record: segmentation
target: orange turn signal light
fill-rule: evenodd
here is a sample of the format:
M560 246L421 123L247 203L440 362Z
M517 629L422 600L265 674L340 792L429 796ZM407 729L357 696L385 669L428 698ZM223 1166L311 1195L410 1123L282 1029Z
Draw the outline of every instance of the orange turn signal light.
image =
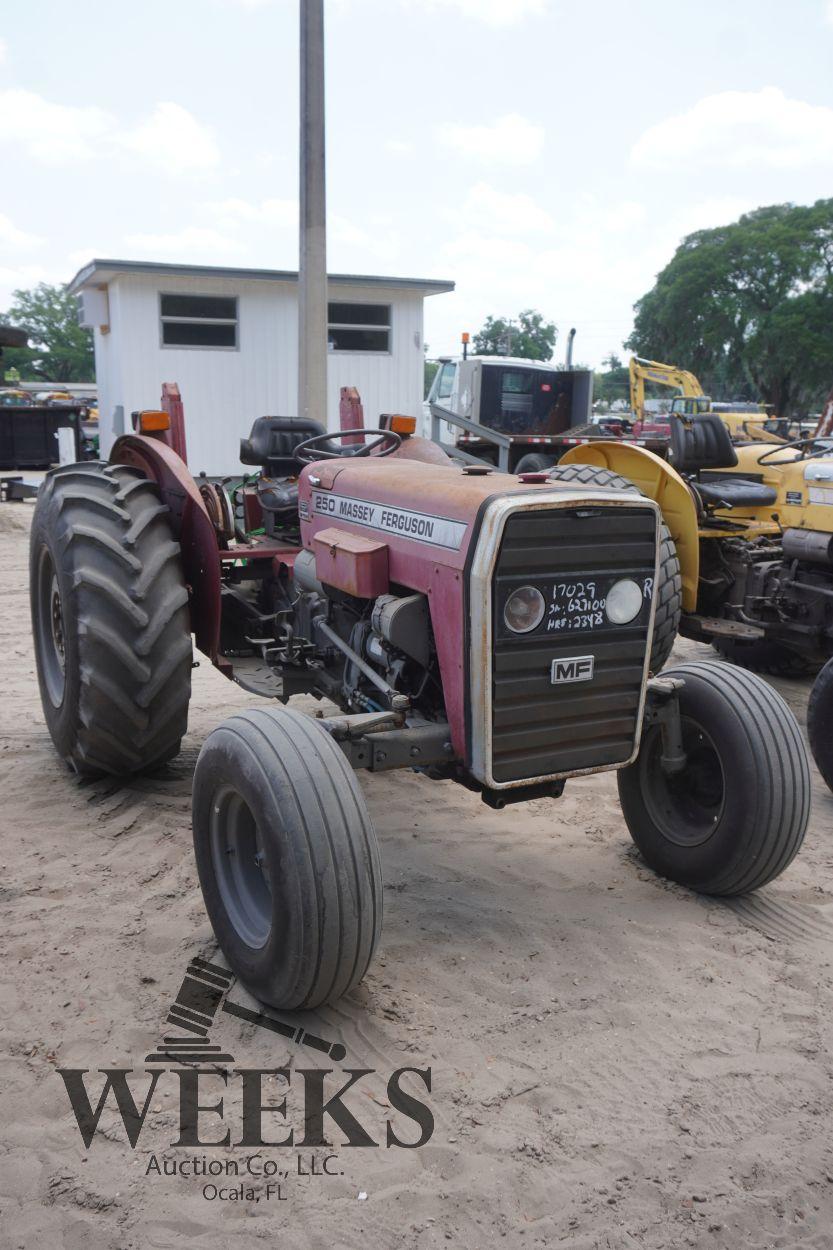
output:
M141 433L164 431L170 429L170 417L167 412L159 410L147 410L139 412L138 423L138 428Z
M408 436L414 434L416 427L416 419L410 416L395 414L390 416L389 425L390 430L402 436Z

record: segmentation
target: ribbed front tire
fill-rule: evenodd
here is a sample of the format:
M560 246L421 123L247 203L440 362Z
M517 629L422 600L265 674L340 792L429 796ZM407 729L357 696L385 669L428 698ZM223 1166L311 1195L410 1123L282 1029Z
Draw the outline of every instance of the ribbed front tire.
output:
M683 664L666 671L662 676L685 681L679 700L686 765L682 772L670 775L662 766L662 735L658 724L646 728L637 760L618 774L620 802L631 836L649 865L660 875L709 895L740 895L758 888L775 879L795 857L803 840L810 812L810 778L806 749L795 717L779 694L756 675L713 660Z
M192 650L187 592L182 575L179 545L173 540L167 507L160 501L156 486L134 468L89 462L59 468L46 477L37 498L30 539L30 596L37 670L44 716L57 751L77 773L126 775L152 769L176 755L186 729L191 680Z
M195 769L192 813L195 854L205 904L220 947L239 978L259 1000L282 1010L309 1009L342 996L358 984L369 966L380 935L382 915L382 880L377 842L361 788L352 769L336 742L315 720L290 708L262 707L239 713L222 723L205 741Z

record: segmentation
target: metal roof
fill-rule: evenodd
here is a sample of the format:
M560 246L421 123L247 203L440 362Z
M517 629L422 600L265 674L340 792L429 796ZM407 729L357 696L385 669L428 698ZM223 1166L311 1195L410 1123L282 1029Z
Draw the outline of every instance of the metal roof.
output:
M96 258L80 269L68 285L69 292L74 294L87 285L102 285L121 275L153 275L284 282L298 282L297 271L190 265ZM408 289L420 292L425 296L453 291L456 284L452 281L350 274L329 274L328 281L332 284L385 288Z

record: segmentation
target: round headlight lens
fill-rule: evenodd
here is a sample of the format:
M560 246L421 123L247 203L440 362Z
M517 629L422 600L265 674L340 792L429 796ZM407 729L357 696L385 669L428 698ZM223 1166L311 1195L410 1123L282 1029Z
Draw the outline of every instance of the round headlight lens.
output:
M632 621L639 613L642 607L643 597L641 588L635 581L626 578L618 581L611 587L606 596L605 609L608 619L615 624L626 624Z
M513 592L506 602L504 609L504 619L506 626L514 633L526 633L535 629L542 621L545 611L545 603L544 598L540 591L531 586L524 586Z

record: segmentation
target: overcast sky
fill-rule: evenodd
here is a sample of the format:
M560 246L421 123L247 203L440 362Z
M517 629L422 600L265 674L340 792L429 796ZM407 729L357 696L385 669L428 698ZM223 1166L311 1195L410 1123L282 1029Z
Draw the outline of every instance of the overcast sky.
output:
M461 330L475 331L488 313L511 315L530 305L557 322L560 356L569 326L577 326L576 358L596 365L630 333L633 302L646 291L684 233L727 222L756 205L833 196L833 0L387 0L327 0L328 203L330 271L452 278L458 290L426 302L426 337L431 355L456 350ZM68 279L92 256L281 268L297 268L297 0L74 0L30 0L0 7L0 311L15 287Z

